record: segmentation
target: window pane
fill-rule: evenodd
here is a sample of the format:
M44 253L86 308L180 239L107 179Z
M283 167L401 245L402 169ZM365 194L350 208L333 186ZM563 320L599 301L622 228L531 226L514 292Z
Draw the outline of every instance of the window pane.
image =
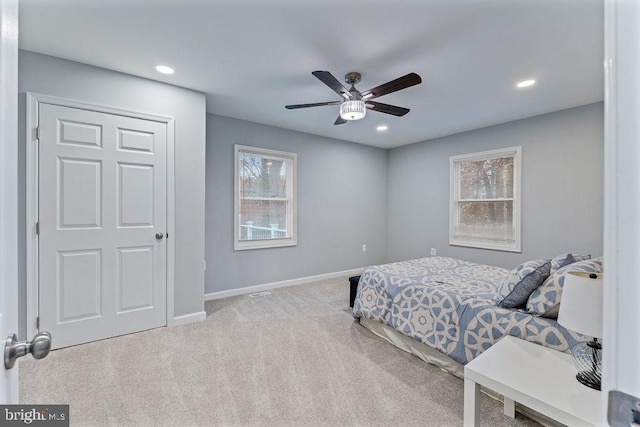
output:
M456 236L465 239L478 239L505 242L506 241L514 241L515 237L513 225L513 201L501 201L497 202L459 202L459 218Z
M245 199L241 201L239 240L259 240L285 238L290 237L290 230L287 230L287 216L291 214L289 207L289 203L285 200L251 199Z
M282 159L273 159L250 153L242 152L239 161L240 170L240 192L242 198L251 197L277 197L282 198L286 197L286 176L287 162Z
M482 199L513 198L513 157L503 157L499 158L476 161L464 161L459 163L460 167L460 182L459 195L460 200L471 199Z

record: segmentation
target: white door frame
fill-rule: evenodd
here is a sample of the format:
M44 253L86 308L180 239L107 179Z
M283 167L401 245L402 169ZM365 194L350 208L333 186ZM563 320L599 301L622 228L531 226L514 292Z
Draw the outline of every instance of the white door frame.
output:
M167 326L175 325L174 314L174 304L175 232L175 184L174 157L175 153L174 140L174 118L170 117L132 111L127 109L92 104L74 100L35 93L27 92L26 97L26 177L26 271L26 324L27 336L31 336L38 332L36 321L38 314L38 237L36 231L36 223L39 217L38 202L38 143L37 135L39 103L44 103L92 111L166 123L167 129L167 243L166 267L167 271L166 290L166 312Z
M18 226L17 206L18 202L18 132L18 18L19 8L17 0L0 0L0 199L0 281L0 289L2 293L0 301L0 314L1 334L18 333L18 243L19 235L17 230ZM19 363L12 370L5 370L4 366L0 367L0 404L17 404L19 396ZM3 341L8 335L0 335Z
M603 378L602 391L603 407L607 407L608 392L614 389L640 398L640 355L637 350L640 337L640 315L637 309L640 293L638 282L640 275L640 225L638 221L640 214L640 169L638 165L640 161L640 65L640 2L623 0L605 0L605 85L604 206L604 255L605 267L603 297Z

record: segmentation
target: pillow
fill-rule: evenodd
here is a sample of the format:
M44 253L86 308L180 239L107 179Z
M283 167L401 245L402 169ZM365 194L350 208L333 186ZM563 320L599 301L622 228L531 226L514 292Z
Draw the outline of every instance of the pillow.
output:
M523 263L512 270L504 281L499 287L497 291L496 299L498 307L507 308L516 308L524 305L532 292L539 287L550 274L551 261L547 259L537 259Z
M577 261L590 260L591 258L591 254L577 255L579 254L572 254L573 258Z
M551 260L551 270L550 274L554 273L561 268L568 265L578 261L586 260L591 258L591 254L584 255L580 255L576 254L566 253L567 254L562 254L555 257Z
M561 300L563 286L565 277L568 271L577 271L591 273L602 273L602 258L597 258L592 260L588 259L569 264L561 268L549 276L539 288L535 289L528 299L526 306L528 312L549 318L557 318Z

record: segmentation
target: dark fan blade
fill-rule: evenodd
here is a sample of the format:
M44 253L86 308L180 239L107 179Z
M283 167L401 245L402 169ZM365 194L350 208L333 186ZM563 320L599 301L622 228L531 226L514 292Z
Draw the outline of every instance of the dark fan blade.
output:
M344 119L340 116L339 115L334 123L334 125L339 125L347 123L347 120Z
M406 108L396 106L382 103L370 101L366 101L366 105L368 109L379 112L389 114L396 116L403 116L409 112L410 110Z
M321 106L334 105L338 105L342 103L342 101L333 101L329 102L325 102L317 103L306 104L288 105L284 107L287 109L295 109L313 107Z
M422 81L419 75L415 73L410 73L406 75L371 89L361 93L364 100L372 99L378 97L394 92L416 85L421 83Z
M326 71L315 71L311 73L321 81L341 96L345 97L346 99L350 99L351 97L349 90L344 87L330 72Z

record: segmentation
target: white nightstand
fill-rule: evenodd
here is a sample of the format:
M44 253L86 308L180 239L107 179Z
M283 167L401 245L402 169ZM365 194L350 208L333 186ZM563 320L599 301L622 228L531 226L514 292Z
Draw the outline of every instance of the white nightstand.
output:
M479 426L479 394L481 385L504 395L505 415L515 416L515 401L564 424L571 426L600 425L602 414L601 392L589 388L579 383L575 377L577 371L570 355L510 336L506 336L486 351L466 365L464 371L464 426Z

